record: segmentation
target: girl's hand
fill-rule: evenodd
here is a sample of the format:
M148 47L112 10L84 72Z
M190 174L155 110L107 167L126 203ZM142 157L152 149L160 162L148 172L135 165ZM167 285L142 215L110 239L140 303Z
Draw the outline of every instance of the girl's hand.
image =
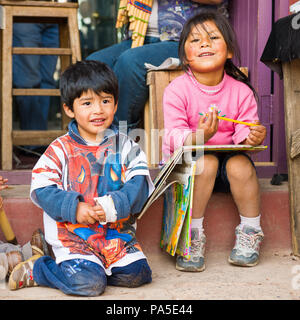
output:
M0 190L3 190L9 187L8 186L4 184L8 181L8 179L4 179L1 175L0 178Z
M78 223L85 224L94 224L99 219L96 213L95 212L94 208L91 204L83 202L79 202L77 208L76 215L76 219Z
M257 126L251 126L250 128L250 132L248 136L244 142L242 143L247 144L254 146L261 145L264 140L266 136L266 127L262 125L261 126L259 121L255 121L256 124L257 122Z
M215 109L212 111L210 111L209 110L207 118L206 116L201 116L199 120L198 126L198 130L199 129L204 131L204 143L205 143L217 132L218 128L219 121L217 117L218 113L219 112Z

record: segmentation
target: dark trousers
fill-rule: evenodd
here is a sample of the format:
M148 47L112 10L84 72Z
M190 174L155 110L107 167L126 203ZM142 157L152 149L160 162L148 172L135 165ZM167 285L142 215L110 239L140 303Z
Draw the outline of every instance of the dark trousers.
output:
M124 267L116 267L112 268L112 276L107 276L104 270L100 265L85 259L75 259L64 261L58 264L49 256L43 256L35 262L33 270L33 279L40 285L58 289L66 294L86 296L94 296L101 295L104 291L107 285L130 287L137 287L152 281L151 273L152 273L146 259L138 260Z

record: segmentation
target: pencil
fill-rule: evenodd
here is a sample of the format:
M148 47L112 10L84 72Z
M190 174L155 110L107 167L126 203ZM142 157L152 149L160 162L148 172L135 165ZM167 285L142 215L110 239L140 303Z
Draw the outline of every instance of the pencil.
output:
M227 118L223 116L217 116L218 119L232 122L246 125L251 126L256 126L260 124L257 124L246 122L241 121L228 118ZM204 115L202 113L198 113L202 116ZM206 115L207 117L207 114Z
M217 116L218 119L232 122L246 125L251 126L256 126L259 124L257 124L246 122L241 121L228 118L220 116Z

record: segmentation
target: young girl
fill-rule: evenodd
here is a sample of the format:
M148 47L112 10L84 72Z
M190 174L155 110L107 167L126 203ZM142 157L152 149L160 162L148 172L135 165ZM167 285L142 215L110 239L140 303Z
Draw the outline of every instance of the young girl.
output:
M255 146L262 143L266 135L266 128L259 124L257 112L256 94L245 75L230 61L233 56L239 57L239 51L235 38L235 34L227 20L217 13L213 12L206 12L192 17L185 25L181 35L179 46L179 54L185 73L171 82L165 90L163 103L165 132L163 147L163 154L169 154L182 145L193 145L203 137L206 145L233 144L247 144ZM229 258L230 263L242 266L253 266L258 263L259 253L259 246L263 239L263 233L260 226L260 201L259 186L254 165L249 156L241 152L222 153L204 153L204 170L195 176L193 206L192 226L191 259L187 260L181 256L177 256L176 263L176 269L183 271L202 271L205 267L204 261L205 241L203 222L206 207L213 190L231 192L240 214L240 223L235 229L236 241ZM257 123L257 126L248 126L225 121L219 121L217 117L218 113L227 117L247 122ZM195 163L200 167L200 159Z

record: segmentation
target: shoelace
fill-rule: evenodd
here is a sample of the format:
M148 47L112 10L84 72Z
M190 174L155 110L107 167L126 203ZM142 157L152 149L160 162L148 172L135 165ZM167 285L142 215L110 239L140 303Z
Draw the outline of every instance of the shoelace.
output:
M203 255L204 248L205 242L202 240L192 240L191 243L191 255L199 256L199 255ZM200 254L199 253L200 251Z
M261 234L259 233L249 235L240 230L239 229L238 240L239 244L243 247L249 249L257 250L256 246L257 242L261 236Z

